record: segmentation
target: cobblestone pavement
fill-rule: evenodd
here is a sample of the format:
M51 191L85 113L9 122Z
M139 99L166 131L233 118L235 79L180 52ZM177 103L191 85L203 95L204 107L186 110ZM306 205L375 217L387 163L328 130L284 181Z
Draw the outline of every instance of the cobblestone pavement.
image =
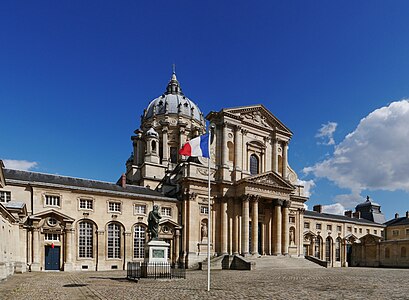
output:
M126 275L125 271L97 272L80 272L76 273L60 272L46 272L17 274L0 283L0 299L50 299L54 300L67 299L73 300L80 299L223 299L340 299L409 299L409 270L405 269L338 268L323 269L283 269L244 271L216 270L212 271L212 285L210 293L206 291L207 283L206 271L187 271L187 279L161 280L143 279L136 283L125 279Z

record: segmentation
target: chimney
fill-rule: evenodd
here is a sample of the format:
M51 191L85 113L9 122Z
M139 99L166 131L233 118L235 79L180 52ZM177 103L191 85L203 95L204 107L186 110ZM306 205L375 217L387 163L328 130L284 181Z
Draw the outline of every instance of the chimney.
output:
M357 219L360 219L361 217L361 212L359 211L357 211L353 213L353 217Z
M126 188L126 176L123 172L121 179L121 186L124 188Z
M395 219L398 219L399 218L399 214L397 213L395 213Z
M406 218L409 218L409 211L406 211Z
M313 207L313 211L320 213L322 213L322 205L314 205Z
M348 210L344 212L344 215L347 217L352 218L352 210Z

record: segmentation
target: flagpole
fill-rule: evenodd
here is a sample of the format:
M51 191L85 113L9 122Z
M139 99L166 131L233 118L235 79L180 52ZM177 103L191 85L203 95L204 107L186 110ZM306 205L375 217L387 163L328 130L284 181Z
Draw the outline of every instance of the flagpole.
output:
M207 270L208 268L207 276L207 280L208 282L207 287L207 291L210 291L210 248L211 250L210 243L212 235L212 229L211 231L212 226L211 217L211 211L210 194L210 190L211 186L210 181L210 152L211 132L211 128L209 128L209 140L208 145L209 149L208 168L208 235L207 256Z

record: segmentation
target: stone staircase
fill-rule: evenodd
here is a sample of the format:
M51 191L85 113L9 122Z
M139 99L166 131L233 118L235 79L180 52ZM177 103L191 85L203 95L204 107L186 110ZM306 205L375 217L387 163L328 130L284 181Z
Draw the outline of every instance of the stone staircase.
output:
M258 257L247 257L244 259L250 262L255 262L255 270L279 269L304 269L319 268L323 267L319 265L304 258L300 257L278 256L262 256Z
M318 264L303 258L284 256L264 256L254 257L250 256L245 258L240 256L225 255L223 256L213 257L211 260L211 269L216 270L226 269L247 270L257 270L280 269L300 269L323 268ZM199 264L199 269L203 270L207 270L207 260L206 260Z

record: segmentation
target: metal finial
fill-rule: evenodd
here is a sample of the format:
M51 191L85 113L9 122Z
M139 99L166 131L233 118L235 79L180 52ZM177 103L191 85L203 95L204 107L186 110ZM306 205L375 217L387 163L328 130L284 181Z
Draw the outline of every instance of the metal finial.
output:
M177 73L176 72L176 65L174 63L172 64L173 74Z

